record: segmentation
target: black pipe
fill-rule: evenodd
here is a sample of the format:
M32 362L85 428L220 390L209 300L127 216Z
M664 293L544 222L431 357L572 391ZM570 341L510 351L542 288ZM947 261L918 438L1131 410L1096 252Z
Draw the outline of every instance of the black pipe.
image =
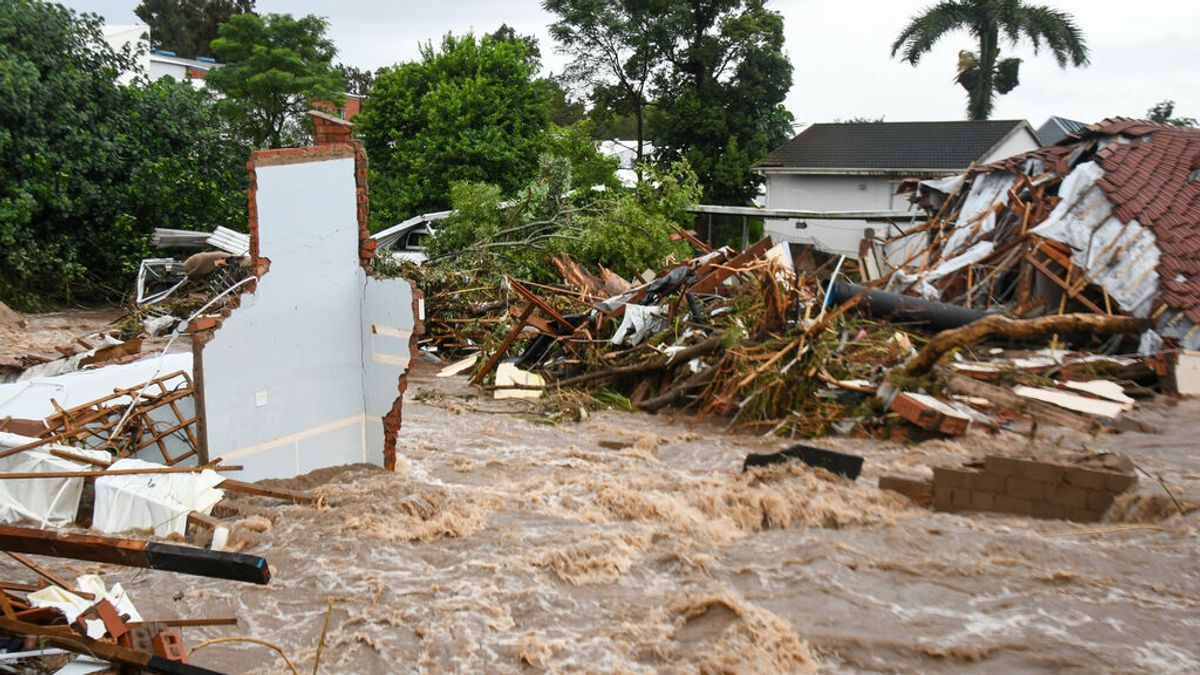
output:
M898 323L917 324L938 331L960 327L986 316L985 312L945 303L873 289L867 291L856 308L868 316ZM829 305L838 305L864 292L865 286L836 280L829 295Z

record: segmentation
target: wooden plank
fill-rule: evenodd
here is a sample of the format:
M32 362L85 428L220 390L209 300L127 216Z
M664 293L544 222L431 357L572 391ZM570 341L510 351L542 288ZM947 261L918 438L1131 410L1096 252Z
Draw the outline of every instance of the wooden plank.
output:
M68 558L117 565L177 572L199 576L265 584L270 581L270 572L265 558L245 554L224 552L146 541L0 525L0 549L10 552Z
M57 645L72 652L95 657L155 673L162 673L172 675L221 675L216 671L182 662L172 661L156 655L127 648L113 643L100 640L94 640L78 634L67 626L45 626L8 617L0 617L0 630L10 634L37 638Z
M223 617L221 618L195 618L158 620L135 622L128 622L127 626L132 627L141 625L154 624L171 627L223 626L234 626L238 625L238 619L235 617Z
M986 398L999 407L1025 413L1040 423L1077 429L1090 433L1100 425L1094 420L1044 402L1020 397L1007 388L986 383L942 368L939 373L949 389L958 393Z
M291 502L297 504L312 504L318 502L318 497L311 493L288 489L271 487L229 479L225 479L218 487L230 491L253 495L273 498Z
M0 479L21 479L70 478L76 477L95 478L108 476L165 474L172 473L196 473L208 469L220 472L240 471L244 468L239 465L219 466L173 467L163 467L132 469L122 469L99 471L64 471L30 472L0 473Z
M86 599L94 599L95 595L74 589L73 584L61 578L37 564L22 554L10 551L5 551L6 554L50 583L72 592Z
M569 332L573 332L576 326L568 321L567 319L557 312L557 310L527 288L517 280L510 276L506 276L511 288L526 301L530 303L545 314L553 319Z
M705 294L714 292L720 284L751 262L763 256L773 245L771 238L766 236L736 256L727 263L716 267L714 271L699 280L688 289L690 293Z
M471 385L478 385L493 370L515 342L529 317L530 317L536 306L531 302L525 309L504 339L481 369L477 371L471 380Z
M1056 389L1045 389L1020 385L1013 389L1013 393L1024 398L1037 400L1076 412L1092 415L1109 419L1116 419L1126 409L1123 404L1111 401L1092 398Z

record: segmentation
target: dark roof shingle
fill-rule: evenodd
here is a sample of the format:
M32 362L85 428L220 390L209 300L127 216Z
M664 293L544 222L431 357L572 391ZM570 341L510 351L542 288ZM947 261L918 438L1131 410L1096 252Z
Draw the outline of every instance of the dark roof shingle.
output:
M913 171L960 171L977 161L1016 128L1026 123L1022 119L978 121L837 123L822 123L814 124L787 143L774 150L756 164L756 168L768 170L775 168L848 170L852 169Z

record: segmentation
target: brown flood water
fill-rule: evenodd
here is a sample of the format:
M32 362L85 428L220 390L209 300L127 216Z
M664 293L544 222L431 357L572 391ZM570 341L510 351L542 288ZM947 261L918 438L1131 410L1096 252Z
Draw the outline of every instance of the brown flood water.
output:
M301 671L310 673L329 598L335 604L320 668L326 673L461 672L1039 672L1200 672L1200 514L1174 515L1162 489L1146 480L1108 515L1113 521L1153 523L1163 528L1056 537L1099 527L994 515L936 514L874 487L881 472L921 476L932 463L957 463L992 450L1022 452L1024 437L975 434L959 441L932 441L914 445L831 438L816 444L866 455L864 474L856 483L794 465L743 475L739 469L746 452L777 450L786 442L734 435L661 416L604 412L576 425L544 426L499 411L520 409L521 404L481 399L458 378L440 380L424 365L411 381L401 439L404 464L394 475L367 466L327 470L288 483L324 493L324 507L247 505L247 515L234 535L246 551L267 556L275 575L268 587L56 561L48 563L62 573L102 570L108 582L122 581L146 618L238 616L238 628L184 628L188 645L222 635L250 635L280 645ZM1194 503L1200 498L1200 400L1151 403L1136 416L1161 433L1123 433L1097 439L1042 430L1037 451L1076 450L1082 443L1122 451L1150 472L1160 472L1179 497ZM232 643L204 648L191 662L231 672L289 673L282 660L261 646Z

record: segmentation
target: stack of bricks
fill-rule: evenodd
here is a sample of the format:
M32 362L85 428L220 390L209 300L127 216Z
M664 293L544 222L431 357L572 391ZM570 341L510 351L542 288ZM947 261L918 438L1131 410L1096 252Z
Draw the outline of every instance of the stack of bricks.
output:
M353 128L353 124L345 120L317 111L309 111L308 114L312 120L314 127L314 145L318 146L334 144L348 144L352 142L351 136Z
M1132 474L1000 456L987 456L982 470L970 469L935 468L933 486L934 508L941 511L994 511L1041 518L1090 522L1099 521L1118 495L1136 484L1138 478Z

